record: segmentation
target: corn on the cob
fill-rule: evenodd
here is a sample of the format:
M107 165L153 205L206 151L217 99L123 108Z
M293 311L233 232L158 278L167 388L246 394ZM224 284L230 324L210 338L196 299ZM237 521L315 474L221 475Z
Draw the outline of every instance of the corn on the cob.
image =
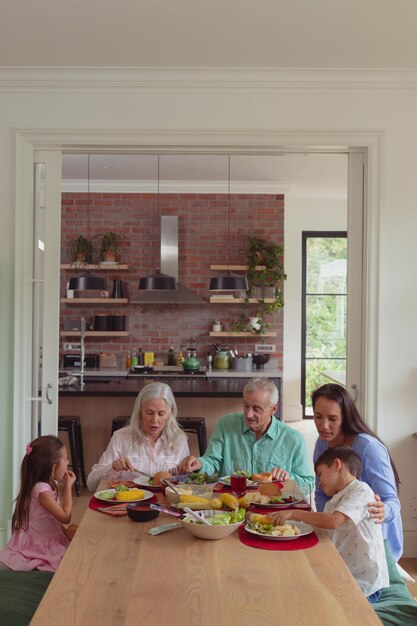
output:
M245 508L249 508L251 505L251 500L249 495L249 498L247 493L246 495L245 495L238 499L239 507Z
M211 505L213 509L218 510L222 509L222 505L223 506L221 501L220 498L213 498L211 501Z
M131 489L127 491L121 491L116 493L116 499L120 501L124 501L139 500L143 498L145 494L143 490L137 489Z
M200 496L189 494L181 494L180 497L180 502L182 503L186 503L190 502L197 503L210 504L210 500L207 499Z
M220 499L222 503L226 506L231 509L235 509L239 508L239 502L236 496L233 495L229 493L224 493L220 494Z

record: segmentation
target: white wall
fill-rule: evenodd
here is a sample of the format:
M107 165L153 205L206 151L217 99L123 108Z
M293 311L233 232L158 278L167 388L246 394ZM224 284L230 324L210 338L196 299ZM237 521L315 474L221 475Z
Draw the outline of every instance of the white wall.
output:
M51 142L59 129L79 129L78 138L94 143L94 131L116 131L117 140L130 145L140 130L143 145L164 145L169 134L171 144L179 146L194 143L238 145L244 134L253 136L252 144L273 145L275 132L287 146L304 134L311 145L329 145L343 133L356 145L372 133L382 138L381 178L377 207L379 214L374 235L378 246L379 283L375 285L377 299L372 327L377 334L375 376L377 380L376 405L378 432L389 446L398 466L402 481L401 493L408 555L417 556L417 520L411 518L410 500L417 496L416 475L417 443L410 434L417 429L416 341L417 297L416 281L417 249L414 236L417 231L417 178L415 174L417 157L417 76L409 72L406 79L399 73L386 78L383 72L286 72L266 76L260 71L246 81L244 72L212 74L206 83L204 70L198 71L198 85L194 86L185 73L165 72L165 77L173 79L170 85L148 71L145 78L138 72L103 70L99 73L78 70L0 71L0 202L2 221L0 232L0 479L0 528L4 526L10 514L12 495L9 477L11 472L11 407L13 382L11 378L13 318L12 302L14 271L13 222L14 218L14 129L49 129Z
M301 335L302 273L302 231L347 230L347 204L346 200L333 201L316 199L312 202L307 199L297 199L292 200L286 197L285 206L285 255L287 278L285 285L284 329L284 356L283 360L284 376L283 401L283 413L285 421L299 420L303 418L303 410L300 402L301 394Z

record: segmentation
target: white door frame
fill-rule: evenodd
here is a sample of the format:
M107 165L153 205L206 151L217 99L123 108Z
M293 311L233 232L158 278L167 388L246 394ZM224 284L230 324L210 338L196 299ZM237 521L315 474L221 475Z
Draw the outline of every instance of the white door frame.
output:
M46 151L78 150L87 152L136 151L144 152L177 153L197 152L206 153L269 153L302 151L324 153L344 152L356 150L365 154L368 177L367 193L364 202L364 228L363 289L364 317L363 330L364 360L361 375L361 411L374 429L377 412L377 360L378 264L380 161L382 133L374 132L318 131L312 132L280 132L274 129L252 130L245 129L204 131L198 130L155 131L141 130L23 129L16 131L16 241L14 368L13 422L14 426L13 444L14 492L17 483L22 449L27 441L25 396L30 380L29 362L26 349L30 342L31 305L27 297L28 279L32 257L33 173L34 151L42 149Z

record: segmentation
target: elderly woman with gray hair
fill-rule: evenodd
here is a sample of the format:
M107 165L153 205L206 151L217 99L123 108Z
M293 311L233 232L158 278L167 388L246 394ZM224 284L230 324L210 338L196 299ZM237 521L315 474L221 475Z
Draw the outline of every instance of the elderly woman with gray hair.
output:
M98 463L94 465L88 477L87 482L88 487L91 491L95 491L101 479L105 477L111 480L117 478L127 478L126 472L130 473L136 469L152 475L159 471L177 466L180 460L189 454L187 437L176 421L177 413L177 406L171 389L167 384L155 382L145 386L137 397L130 420L129 424L114 433L105 451L102 455Z

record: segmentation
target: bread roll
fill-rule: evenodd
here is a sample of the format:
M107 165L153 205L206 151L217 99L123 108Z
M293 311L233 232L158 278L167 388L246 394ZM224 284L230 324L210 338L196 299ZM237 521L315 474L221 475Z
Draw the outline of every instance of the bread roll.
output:
M282 494L281 490L278 485L278 484L271 482L267 483L265 483L259 486L259 492L263 495L270 497L277 496L281 496Z
M270 472L264 472L257 474L252 474L251 479L257 482L264 483L273 481L272 480L272 473Z
M160 471L155 474L153 478L153 485L156 486L160 486L161 484L161 480L166 479L170 480L172 476L169 472L165 471Z

